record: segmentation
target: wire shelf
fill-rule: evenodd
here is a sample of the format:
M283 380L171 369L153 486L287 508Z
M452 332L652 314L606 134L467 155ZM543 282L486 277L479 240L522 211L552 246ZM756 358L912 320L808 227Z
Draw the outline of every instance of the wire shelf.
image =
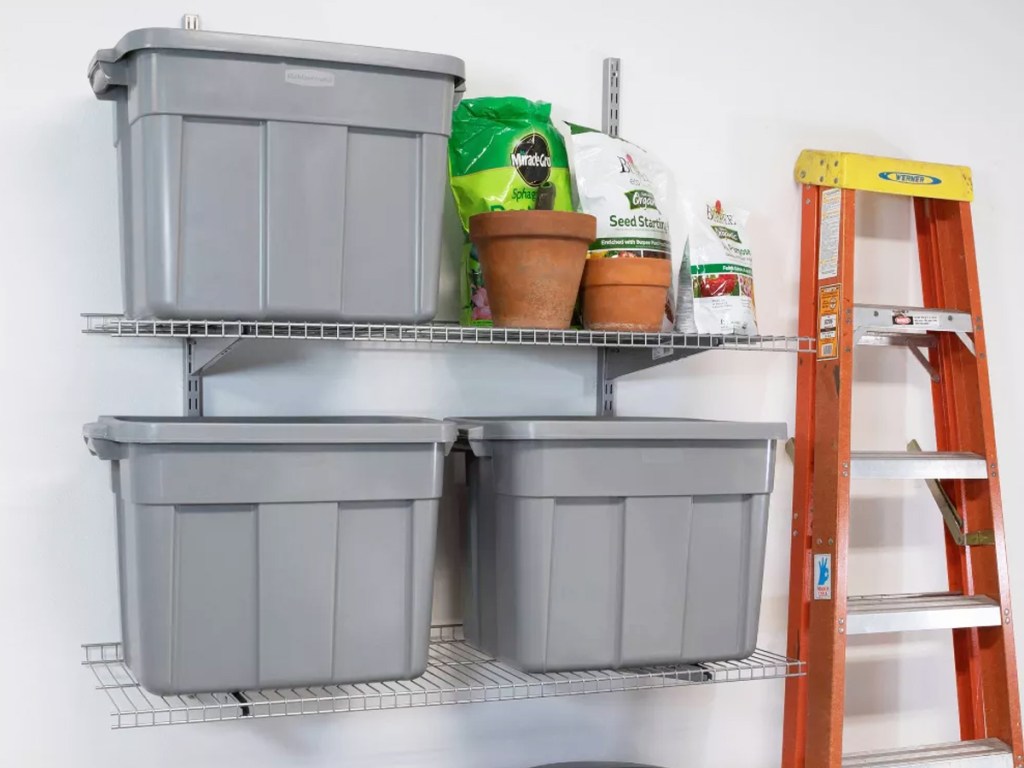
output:
M815 339L807 337L777 336L753 336L565 330L542 330L472 327L441 323L419 325L207 320L130 320L118 315L102 314L85 314L85 333L124 337L293 339L365 342L413 342L469 344L682 349L688 350L733 349L810 353L816 352Z
M427 672L415 680L333 686L165 696L149 693L140 686L124 663L121 643L84 644L85 659L83 663L94 675L98 689L104 691L110 702L113 729L261 718L512 700L670 687L686 685L784 678L806 674L804 663L759 649L748 659L690 665L647 667L618 671L608 670L536 674L521 672L465 644L461 626L433 627Z

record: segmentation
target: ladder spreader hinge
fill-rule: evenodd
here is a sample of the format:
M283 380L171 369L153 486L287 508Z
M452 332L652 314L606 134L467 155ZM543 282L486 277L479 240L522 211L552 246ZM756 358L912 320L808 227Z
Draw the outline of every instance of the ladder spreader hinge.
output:
M926 483L942 515L948 531L957 545L970 547L979 546L993 546L995 542L994 530L987 529L965 532L963 521L950 498L937 480L929 479ZM918 452L922 450L917 440L911 440L908 444L908 451Z

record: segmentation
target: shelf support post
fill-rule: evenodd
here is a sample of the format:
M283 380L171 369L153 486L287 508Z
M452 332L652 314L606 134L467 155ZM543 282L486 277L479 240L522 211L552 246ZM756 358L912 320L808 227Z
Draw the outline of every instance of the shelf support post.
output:
M603 62L602 115L602 131L612 137L618 137L619 130L620 67L622 62L617 58L605 58ZM596 400L596 416L614 416L615 408L615 390L614 379L608 376L607 364L608 348L600 347L597 353Z
M183 340L183 390L184 398L183 407L184 415L190 417L203 417L203 374L230 351L242 339L238 338L198 339L190 337Z
M603 62L603 98L602 131L615 139L619 136L620 71L621 63L620 58L606 58Z
M609 349L602 347L597 350L596 393L596 416L615 416L615 387L614 378L609 376L608 361Z
M203 397L202 376L193 370L193 359L196 342L193 338L186 338L183 344L183 385L184 403L183 412L186 417L199 417L203 415Z

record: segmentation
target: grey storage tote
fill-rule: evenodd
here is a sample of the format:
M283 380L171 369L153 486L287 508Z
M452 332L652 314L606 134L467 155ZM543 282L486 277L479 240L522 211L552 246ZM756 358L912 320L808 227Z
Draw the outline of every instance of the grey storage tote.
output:
M758 627L769 496L773 483L775 442L786 435L785 425L661 419L536 418L459 420L460 432L473 450L468 469L469 521L465 622L467 639L485 651L532 672L686 663L747 657L754 651Z
M113 49L97 51L88 74L96 96L115 102L115 142L118 152L125 313L133 317L425 322L436 314L443 204L447 194L447 144L453 105L463 82L464 62L450 56L268 37L170 29L144 29L127 33Z
M143 687L160 694L333 684L416 677L427 664L438 499L441 493L443 457L454 438L454 427L434 421L410 419L213 419L105 417L83 428L90 450L110 462L116 502L123 643L127 664Z

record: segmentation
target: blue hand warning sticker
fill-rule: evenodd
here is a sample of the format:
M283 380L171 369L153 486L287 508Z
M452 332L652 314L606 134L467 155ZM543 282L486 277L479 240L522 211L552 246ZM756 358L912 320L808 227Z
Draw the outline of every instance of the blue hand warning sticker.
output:
M814 600L832 600L832 577L831 554L814 554Z

